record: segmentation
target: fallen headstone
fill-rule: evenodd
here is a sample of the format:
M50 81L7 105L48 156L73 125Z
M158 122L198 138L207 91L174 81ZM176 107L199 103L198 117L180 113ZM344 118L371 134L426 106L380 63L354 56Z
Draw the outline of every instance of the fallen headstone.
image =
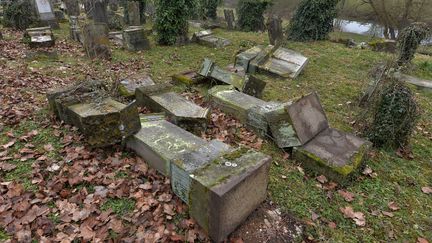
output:
M89 145L99 147L112 145L121 142L128 137L139 131L140 127L140 122L137 107L135 103L125 105L110 98L108 98L101 101L92 101L88 103L80 103L66 107L69 111L72 124L73 125L79 128L80 132L85 135Z
M171 79L175 82L184 84L189 85L196 84L198 81L198 74L194 71L186 71L178 74L174 74Z
M230 9L224 9L224 14L225 20L227 24L227 29L230 30L234 30L235 28L235 19L234 10Z
M280 17L276 16L272 16L269 20L268 27L269 40L271 45L275 45L279 43L284 38L283 33L282 20Z
M129 27L123 31L123 36L124 44L127 50L132 51L149 50L150 48L150 43L145 34L145 31L143 27Z
M203 108L188 100L182 96L176 93L168 91L167 88L163 88L159 85L140 87L136 89L135 95L139 106L144 106L155 112L165 112L169 120L175 124L185 128L194 129L192 130L199 129L206 127L210 112L209 109Z
M194 34L192 38L192 41L202 45L205 45L211 47L221 48L231 44L232 43L228 40L220 37L214 36L211 30L205 30L194 33Z
M109 47L108 28L107 24L103 23L90 23L85 25L83 29L84 45L85 50L89 58L100 58L110 60L111 58L111 51Z
M47 47L51 47L55 45L55 41L53 33L50 26L46 27L32 28L26 29L26 34L25 32L24 38L29 40L29 46L32 48Z
M318 97L317 93L312 93L291 104L286 107L298 138L302 145L293 149L293 157L306 168L318 174L323 174L328 178L334 181L342 183L347 182L358 170L366 158L372 143L355 136L329 127L327 119Z
M56 29L59 28L59 25L56 18L54 14L53 6L50 0L33 0L37 15L39 19L42 23L50 26L51 27Z
M285 78L289 77L295 79L302 71L308 63L308 59L302 55L292 50L280 47L271 46L264 47L258 46L237 55L236 60L236 65L239 65L243 68L249 73L264 72L277 75Z
M219 67L211 60L206 58L204 61L200 70L198 73L203 77L210 78L219 82L233 86L242 92L260 98L267 83L262 80L250 75L242 76L236 73L231 72L223 69Z
M135 92L137 88L145 86L155 85L154 81L152 80L150 76L146 75L137 75L130 77L121 81L120 80L119 89L119 94L125 97L133 97L135 96Z
M401 72L396 72L395 74L394 72L394 77L402 82L404 82L415 85L418 88L422 90L426 90L427 91L432 92L432 80L421 79L416 77L400 73Z

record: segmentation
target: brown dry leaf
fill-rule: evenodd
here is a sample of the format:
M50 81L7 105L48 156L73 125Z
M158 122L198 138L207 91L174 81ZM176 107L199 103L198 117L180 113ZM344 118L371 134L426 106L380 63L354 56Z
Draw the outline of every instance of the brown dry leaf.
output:
M124 228L123 227L122 220L120 220L113 218L109 223L109 229L111 229L116 233L120 233L122 232Z
M423 193L428 194L432 194L432 188L430 187L422 187L421 189Z
M43 146L45 151L50 152L54 150L54 148L52 144L47 144Z
M328 179L323 175L321 175L316 178L317 180L318 181L322 184L326 183L327 181L328 183Z
M354 199L354 194L350 192L343 190L338 190L339 195L343 197L345 201L350 202L352 202Z
M0 170L7 172L14 170L16 167L16 165L4 162L0 162Z
M336 229L337 226L336 223L333 222L329 222L328 225L328 227L332 229Z
M388 203L388 207L393 211L396 211L400 209L400 208L396 203L392 201L393 202Z
M419 237L417 239L417 243L429 243L427 239Z
M344 208L340 208L340 210L344 215L345 218L349 218L353 220L358 226L362 227L366 225L366 221L363 213L359 212L354 212L354 210L349 206L348 206Z
M16 142L16 140L14 139L10 141L10 142L3 145L1 146L5 149L12 147Z
M8 191L6 195L10 198L17 197L15 196L19 196L24 192L24 188L23 185L13 182L12 183L8 185Z
M314 212L312 210L311 215L311 219L312 221L316 221L320 216Z
M395 216L394 215L392 212L382 211L382 214L391 218Z

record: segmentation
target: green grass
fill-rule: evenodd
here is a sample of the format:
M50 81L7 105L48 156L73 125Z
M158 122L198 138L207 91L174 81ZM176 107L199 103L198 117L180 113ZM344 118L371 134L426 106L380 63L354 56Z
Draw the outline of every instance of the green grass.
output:
M270 143L265 144L262 151L274 157L271 169L269 191L270 199L286 211L305 221L310 220L312 211L322 216L306 231L315 238L329 242L403 242L415 242L418 237L432 239L431 223L432 207L432 197L421 192L422 186L431 186L432 171L431 167L432 155L432 141L423 133L417 130L412 139L412 148L415 160L407 160L398 158L393 151L375 150L376 156L366 163L379 175L375 178L363 178L344 188L355 194L355 200L350 203L346 202L335 192L330 200L326 191L316 186L318 182L312 178L307 179L297 168L298 162L291 160L285 160L280 150ZM394 57L388 54L347 48L342 45L326 41L304 43L290 42L286 45L310 58L310 63L298 79L293 80L262 76L268 84L264 93L264 100L287 101L313 91L318 91L331 126L349 132L355 132L350 124L362 110L355 105L361 92L368 82L368 72L376 64ZM206 56L214 60L219 66L224 67L234 61L235 52L255 44L268 44L267 33L248 33L232 31L215 30L215 34L230 39L233 44L225 48L217 49L191 44L186 46L164 47L156 45L152 36L153 49L139 53L131 53L121 49L113 50L113 63L127 63L134 59L144 63L138 71L150 73L156 82L168 82L172 74L187 70L197 70ZM72 75L77 78L84 78L84 74L78 72L63 74L57 70L61 65L78 66L90 66L96 76L104 77L108 66L105 62L91 61L78 55L71 57L60 56L58 61L31 63L48 75ZM52 128L39 128L37 122L23 121L16 128L5 127L5 131L12 129L17 136L37 128L39 133L32 143L39 149L49 142L58 150L60 146L58 139L52 135ZM432 94L417 90L416 97L423 111L419 124L425 132L432 133ZM130 199L108 199L101 207L102 211L110 208L118 215L127 214L134 209L135 202ZM424 78L432 78L431 65L432 61L430 57L419 54L414 61L415 66L413 73ZM32 160L24 163L12 161L18 165L17 169L4 175L6 180L17 180L25 183L25 178L30 177ZM358 227L349 219L345 219L338 208L350 206L366 215L366 227ZM372 211L377 210L389 211L387 204L393 200L402 208L394 213L394 218L372 215ZM67 38L67 31L55 32L59 39ZM17 143L10 153L16 153L25 144ZM336 229L331 229L326 224L331 221L337 224ZM357 35L343 35L353 37L361 42L365 37ZM124 178L128 173L118 172L117 177ZM4 143L6 139L3 132L0 141ZM51 157L56 158L56 153L52 153ZM397 238L389 238L392 233ZM333 37L340 34L336 32ZM38 116L44 116L43 112Z

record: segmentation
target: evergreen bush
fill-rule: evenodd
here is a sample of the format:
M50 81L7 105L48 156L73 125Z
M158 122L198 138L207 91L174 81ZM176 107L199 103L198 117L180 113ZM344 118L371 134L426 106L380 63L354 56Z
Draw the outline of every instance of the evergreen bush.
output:
M238 25L241 30L246 31L261 31L265 30L265 26L264 13L269 5L271 4L271 0L239 0L237 9L238 17Z
M402 30L402 31L398 38L398 42L399 56L397 62L399 66L410 64L413 59L416 52L422 40L426 38L430 31L425 23L414 23L409 26Z
M187 41L188 25L188 3L186 3L191 0L156 0L156 17L155 28L157 32L157 42L162 45L168 45L181 44Z
M217 17L217 8L219 4L220 0L202 0L205 1L206 18L211 19L216 19Z
M5 6L4 15L3 20L4 18L3 24L7 27L11 27L20 30L24 30L28 28L37 22L37 19L35 15L33 7L29 1L17 0L16 1L12 1Z
M367 132L367 134L371 142L373 142L376 147L391 147L396 148L408 146L410 136L414 129L419 116L419 108L413 94L409 88L399 81L392 81L384 88L379 100L375 109L373 121Z
M299 5L290 23L288 31L288 39L296 41L305 41L324 40L328 38L328 34L333 30L333 22L337 15L337 11L336 7L339 0L302 0Z

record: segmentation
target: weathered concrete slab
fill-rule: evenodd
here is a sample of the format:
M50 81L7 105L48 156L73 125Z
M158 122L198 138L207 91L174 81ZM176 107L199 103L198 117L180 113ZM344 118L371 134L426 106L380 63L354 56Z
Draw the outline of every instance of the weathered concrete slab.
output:
M345 182L361 165L365 159L372 144L369 142L353 135L330 128L328 128L320 133L313 139L303 146L294 148L293 155L295 159L303 164L305 168L313 171L318 174L323 174L332 180L339 182Z
M141 124L141 130L137 133L129 138L126 146L134 151L147 162L150 166L166 176L170 176L170 167L171 161L180 155L186 152L192 151L205 144L205 140L198 137L165 120L146 121L149 119L145 119Z
M29 46L32 48L47 47L51 47L55 45L55 40L51 27L47 26L47 27L32 28L26 29L25 38L29 38Z
M224 38L220 37L214 36L211 30L202 30L204 31L195 32L192 38L192 41L205 46L220 48L230 45L231 43L230 41Z
M127 50L132 51L149 50L150 48L150 42L146 36L145 31L143 27L129 27L123 31L123 35L124 45Z
M260 153L252 151L244 151L240 149L229 154L223 156L210 163L206 166L194 172L191 176L192 179L189 199L190 209L190 214L207 233L214 242L221 242L245 220L265 199L269 175L270 157Z
M165 112L169 120L174 123L184 128L198 129L206 127L207 122L210 113L209 109L203 108L188 100L182 96L176 93L172 92L167 92L164 90L160 92L148 92L148 88L152 88L149 86L145 88L143 87L136 89L136 97L137 101L140 106L145 106L150 109L154 112Z
M110 98L108 98L101 101L94 101L87 103L81 103L69 106L67 108L70 112L71 124L77 127L86 136L88 144L99 147L111 145L119 142L137 132L140 128L140 124L137 107L135 103L125 105Z
M419 79L419 78L412 76L404 74L398 72L394 74L394 77L402 82L404 82L415 85L418 88L425 91L432 92L432 80Z
M228 71L219 67L211 60L206 58L203 63L201 68L199 74L206 78L210 78L219 82L222 83L234 86L240 91L249 95L257 97L261 97L264 89L266 85L266 82L253 76L242 76L236 73Z
M185 152L179 155L171 161L171 182L172 188L175 194L181 198L185 203L189 205L189 198L191 186L192 179L191 175L197 170L203 167L208 165L208 163L212 162L224 154L229 152L233 150L230 146L224 143L217 140L213 140L205 143L196 149L191 151Z
M302 98L290 105L286 107L288 113L292 122L294 129L302 145L306 143L312 139L317 135L328 128L329 126L327 118L319 100L317 93L314 92Z
M249 69L251 61L255 59L264 49L264 47L262 46L256 46L252 48L240 53L236 56L235 65L235 67L242 67L245 71L247 73L251 72L249 70Z
M135 75L128 78L121 81L120 80L119 88L119 92L122 96L129 97L133 97L135 96L135 92L137 88L146 86L155 85L155 84L151 77L147 75Z

